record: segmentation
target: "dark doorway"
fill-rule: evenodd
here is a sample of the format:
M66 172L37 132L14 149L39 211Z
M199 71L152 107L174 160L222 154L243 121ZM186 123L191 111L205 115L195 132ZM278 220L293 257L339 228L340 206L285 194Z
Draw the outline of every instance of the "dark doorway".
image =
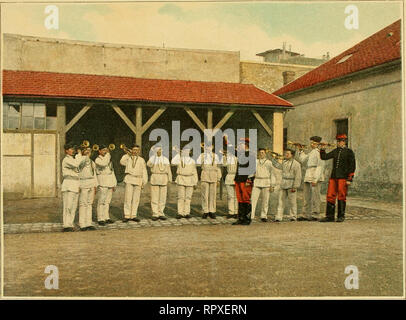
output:
M83 140L88 140L92 147L94 144L103 145L115 144L115 150L111 152L112 160L116 177L119 182L123 180L124 176L124 168L119 162L124 153L120 148L120 144L124 144L129 147L136 140L133 133L110 105L93 105L86 113L68 132L66 136L66 141L80 145ZM67 123L83 108L83 105L71 105L67 104L67 109L66 113ZM128 106L120 106L123 111L131 119L135 116L135 108ZM94 152L91 159L97 158L98 153Z

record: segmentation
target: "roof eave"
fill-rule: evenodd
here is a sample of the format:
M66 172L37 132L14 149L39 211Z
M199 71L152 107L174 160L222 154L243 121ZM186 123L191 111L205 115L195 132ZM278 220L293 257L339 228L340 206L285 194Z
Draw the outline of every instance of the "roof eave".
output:
M337 85L355 77L365 76L373 74L382 72L383 70L388 71L396 68L401 65L401 58L400 58L372 67L361 70L336 78L324 81L311 86L284 93L276 94L278 93L272 93L285 99L291 98L290 97L319 90L332 85Z
M158 105L160 106L165 105L175 107L192 106L200 108L210 106L214 108L224 109L228 108L243 109L251 109L258 108L272 110L278 109L289 110L293 109L295 106L277 105L247 104L235 103L207 103L203 102L199 103L193 102L176 102L158 101L136 100L124 100L118 99L98 98L76 97L61 97L43 96L29 95L7 94L3 94L4 101L9 101L13 100L37 102L52 101L59 101L75 103L85 103L89 102L98 103L108 103L129 104L140 103L151 106Z

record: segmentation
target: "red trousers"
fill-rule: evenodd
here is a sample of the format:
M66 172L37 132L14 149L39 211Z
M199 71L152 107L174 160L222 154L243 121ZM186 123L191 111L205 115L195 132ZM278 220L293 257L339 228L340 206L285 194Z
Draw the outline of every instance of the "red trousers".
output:
M250 203L251 196L252 190L252 184L249 184L247 187L245 182L235 182L235 189L238 203Z
M335 204L337 196L338 196L338 200L341 200L346 201L346 198L348 187L346 183L347 179L336 179L330 178L329 181L327 193L327 202L334 204Z

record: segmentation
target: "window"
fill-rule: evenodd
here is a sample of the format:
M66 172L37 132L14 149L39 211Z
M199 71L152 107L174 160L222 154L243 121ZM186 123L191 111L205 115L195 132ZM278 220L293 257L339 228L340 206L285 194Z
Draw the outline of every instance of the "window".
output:
M45 130L43 129L52 130L56 130L56 107L51 105L48 112L48 105L41 103L23 103L10 102L6 103L3 103L3 129L12 129Z
M285 128L283 130L283 149L286 150L287 148L287 130L289 129Z

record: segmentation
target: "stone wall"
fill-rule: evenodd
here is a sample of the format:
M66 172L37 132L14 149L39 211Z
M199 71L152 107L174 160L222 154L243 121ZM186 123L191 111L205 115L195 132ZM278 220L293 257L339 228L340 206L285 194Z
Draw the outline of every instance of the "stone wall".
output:
M161 79L231 82L239 82L239 67L240 59L239 52L206 50L178 49L112 44L54 39L4 34L4 69L11 70L45 71L52 72L89 74Z
M288 131L288 139L308 144L309 137L316 135L322 136L324 141L334 142L336 131L334 120L349 118L349 147L355 152L357 168L353 185L350 190L351 194L396 200L400 200L402 196L402 109L401 98L402 94L401 81L401 71L399 66L397 69L351 79L341 84L334 85L312 92L304 92L299 95L292 94L283 96L295 105L296 109L288 112L285 118L285 127Z
M287 71L291 71L295 72L295 79L303 75L316 67L312 66L307 66L287 64L274 63L258 62L252 62L242 61L240 64L240 73L241 83L253 84L259 88L268 92L271 93L280 88L284 85L283 80L283 72Z

